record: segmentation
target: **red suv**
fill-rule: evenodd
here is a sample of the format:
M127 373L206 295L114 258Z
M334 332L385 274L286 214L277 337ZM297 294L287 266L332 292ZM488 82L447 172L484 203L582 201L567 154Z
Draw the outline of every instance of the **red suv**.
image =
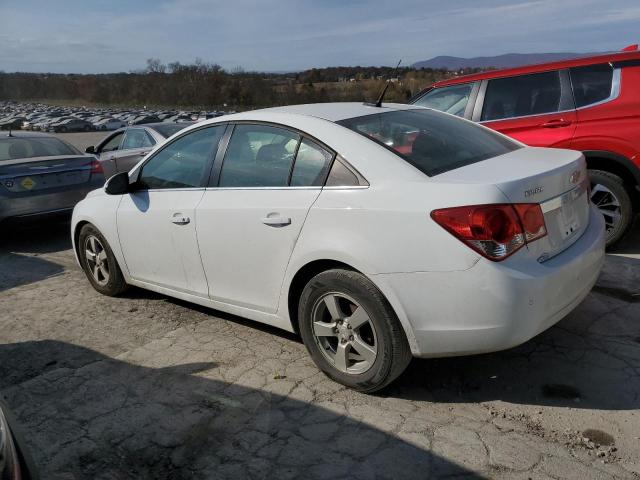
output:
M502 70L491 71L448 79L434 84L412 98L411 103L443 111L478 122L532 146L567 148L582 151L586 158L592 185L591 199L605 216L608 246L621 239L631 226L634 214L640 210L640 53L635 45L616 53Z

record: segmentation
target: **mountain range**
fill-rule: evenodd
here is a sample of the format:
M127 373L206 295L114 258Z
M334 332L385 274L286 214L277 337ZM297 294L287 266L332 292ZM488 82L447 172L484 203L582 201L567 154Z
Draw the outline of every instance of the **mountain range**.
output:
M508 68L531 64L542 63L556 61L565 59L596 55L598 53L584 53L559 52L555 53L510 53L501 55L466 58L451 56L437 56L427 60L417 62L412 65L415 68L429 68L438 69L457 70L465 68Z

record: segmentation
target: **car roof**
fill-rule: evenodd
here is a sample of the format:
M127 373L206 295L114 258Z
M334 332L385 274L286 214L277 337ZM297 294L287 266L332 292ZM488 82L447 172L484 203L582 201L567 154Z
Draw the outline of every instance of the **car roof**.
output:
M431 87L440 87L448 85L460 84L475 81L534 73L597 64L622 62L632 60L640 60L640 51L629 51L627 52L617 52L593 56L581 57L559 61L549 62L529 65L498 70L494 70L447 79L439 81L431 85Z
M405 104L385 103L380 107L370 104L359 102L337 102L333 103L304 104L261 109L218 117L204 122L211 122L211 120L221 121L251 119L252 114L258 113L284 113L315 117L334 122L347 119L379 113L391 111L422 109L423 107Z

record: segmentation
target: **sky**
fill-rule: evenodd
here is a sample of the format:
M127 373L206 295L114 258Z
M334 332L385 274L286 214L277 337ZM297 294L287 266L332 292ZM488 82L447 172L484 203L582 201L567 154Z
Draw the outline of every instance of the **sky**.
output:
M468 57L497 55L506 53L593 52L618 50L640 40L640 2L636 0L446 0L50 0L0 0L0 71L10 72L93 73L122 72L145 68L147 58L158 58L165 62L191 63L198 57L205 62L216 63L229 70L240 67L248 71L293 71L326 66L395 65L400 58L407 65L439 55Z

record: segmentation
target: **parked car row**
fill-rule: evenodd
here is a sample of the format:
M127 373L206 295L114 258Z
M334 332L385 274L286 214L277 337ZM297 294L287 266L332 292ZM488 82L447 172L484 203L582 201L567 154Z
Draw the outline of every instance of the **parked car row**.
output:
M14 102L0 102L0 130L24 130L61 133L87 131L112 131L130 125L138 125L163 122L176 123L199 121L223 115L228 112L214 111L194 111L122 109L58 107L39 104L26 104Z
M605 218L608 246L612 245L624 236L632 224L635 213L640 212L640 88L640 53L635 45L616 53L503 70L492 71L444 80L431 86L416 96L411 103L447 112L485 125L531 146L565 148L579 150L585 155L591 181L591 198Z

